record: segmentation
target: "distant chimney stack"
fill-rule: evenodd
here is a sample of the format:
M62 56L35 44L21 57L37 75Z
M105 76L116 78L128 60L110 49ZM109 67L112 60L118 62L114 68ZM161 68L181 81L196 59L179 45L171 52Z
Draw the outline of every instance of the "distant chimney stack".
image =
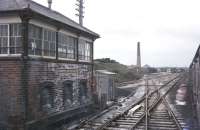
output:
M52 5L52 0L48 0L48 6L50 10Z
M141 68L141 60L140 47L140 42L138 42L137 45L137 67Z

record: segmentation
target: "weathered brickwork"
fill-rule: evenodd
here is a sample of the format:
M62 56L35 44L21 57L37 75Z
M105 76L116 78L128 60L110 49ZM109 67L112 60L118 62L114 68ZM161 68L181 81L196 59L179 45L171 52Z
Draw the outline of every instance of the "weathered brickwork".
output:
M20 128L21 127L23 127L19 125L23 122L24 118L24 112L25 108L24 103L24 97L21 86L21 73L22 65L21 61L1 61L0 64L0 104L1 102L0 109L1 112L0 117L0 121L2 125L2 123L7 127L8 127L12 129L13 127L16 128L18 124Z
M0 7L0 89L0 130L54 130L66 123L71 119L75 119L77 115L81 116L89 111L93 99L91 90L93 75L93 43L99 36L98 34L72 21L67 17L55 11L49 9L31 0L3 0L4 5Z
M53 113L65 111L74 107L76 107L82 104L86 104L91 102L90 82L89 84L89 81L87 85L88 87L88 95L86 99L81 99L84 101L80 101L78 97L79 97L79 89L80 91L79 81L82 79L86 79L88 82L91 77L91 66L89 65L72 64L60 63L53 63L37 61L30 61L29 64L29 79L28 83L29 89L28 96L29 94L28 100L29 98L29 120L38 120L42 117L47 116ZM40 97L40 92L41 88L41 84L45 83L46 82L51 82L55 85L53 86L53 90L54 102L53 100L54 107L49 111L51 112L44 112L41 110ZM63 92L63 83L68 80L73 81L73 102L66 107L64 104L63 97L64 97Z
M25 78L28 84L28 104L27 108L28 112L28 122L36 122L53 115L64 112L74 110L72 109L77 107L91 103L92 99L91 94L90 82L89 81L91 77L91 65L78 64L56 63L40 61L28 61L27 64L28 77ZM6 124L7 128L19 130L24 129L23 127L25 116L25 111L26 107L25 102L25 97L23 89L23 84L24 80L22 74L24 70L23 62L19 61L0 61L0 104L1 102L0 109L1 112L0 117L0 122ZM42 87L42 83L50 82L54 84L53 89L53 106L48 112L42 110L41 105L41 97L40 92ZM64 95L63 88L63 83L68 80L73 81L73 100L71 104L65 105L63 99ZM80 92L79 94L80 88L79 81L83 79L87 80L87 96L83 98L79 98Z

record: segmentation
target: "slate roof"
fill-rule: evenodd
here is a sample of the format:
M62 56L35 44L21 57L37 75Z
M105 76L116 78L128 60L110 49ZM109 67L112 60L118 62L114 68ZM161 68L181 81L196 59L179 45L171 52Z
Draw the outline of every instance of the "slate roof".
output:
M62 23L75 28L82 31L89 33L89 34L95 36L93 37L99 38L99 35L96 33L80 25L74 21L65 16L60 13L50 9L35 2L31 0L0 0L0 12L9 11L14 11L28 9L28 8L34 12L35 12L39 14L50 18L51 19L55 20Z
M29 7L28 6L27 1L25 0L0 0L0 11L4 11L19 10L25 8Z

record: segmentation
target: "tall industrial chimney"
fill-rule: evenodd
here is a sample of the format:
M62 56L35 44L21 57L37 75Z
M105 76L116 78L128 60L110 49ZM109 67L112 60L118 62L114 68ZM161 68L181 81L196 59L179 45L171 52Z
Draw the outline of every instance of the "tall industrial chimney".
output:
M51 9L52 1L53 0L48 0L48 8Z
M140 68L141 68L141 60L140 47L140 42L138 42L137 45L137 67Z

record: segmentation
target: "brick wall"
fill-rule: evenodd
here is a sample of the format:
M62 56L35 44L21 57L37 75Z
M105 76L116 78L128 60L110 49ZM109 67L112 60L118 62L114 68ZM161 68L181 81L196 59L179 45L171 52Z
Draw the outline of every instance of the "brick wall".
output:
M7 126L12 129L22 129L23 126L19 124L22 124L24 120L24 112L25 112L23 96L24 97L22 90L21 83L21 73L22 65L21 61L1 61L0 64L0 109L1 113L0 116L0 120L1 124L5 124Z
M79 82L81 79L85 79L88 81L91 77L91 65L76 64L56 63L41 61L28 61L27 64L27 77L23 78L22 74L24 73L24 69L22 61L1 61L0 64L0 112L1 110L0 119L0 123L4 123L8 124L11 129L19 130L23 129L24 122L25 116L25 97L23 87L25 80L27 80L28 90L28 118L28 122L38 121L42 119L47 118L58 113L67 112L65 111L71 110L85 104L91 103L92 98L91 94L90 83L91 82L87 82L88 90L88 94L86 99L79 100L79 91L80 89ZM44 112L41 108L40 95L41 85L45 82L50 82L54 84L53 88L53 92L54 96L53 101L54 107L48 112ZM73 81L73 101L69 106L64 106L63 97L63 82L67 80Z
M29 117L29 121L35 120L39 120L42 118L48 118L50 115L63 112L64 111L71 110L74 108L76 108L81 105L86 104L91 102L91 91L90 87L88 87L88 94L87 98L82 100L81 102L79 99L79 82L82 78L83 79L89 80L91 77L91 65L72 64L60 63L55 63L36 61L31 61L28 63L29 69L28 79L29 93L28 91L29 99L28 97L29 102L28 107L29 105L28 113ZM41 88L41 84L46 82L50 82L54 83L53 91L54 97L53 103L54 105L52 109L48 112L44 112L41 108L40 97L40 92ZM73 82L73 102L67 106L64 105L63 96L63 83L68 80L74 81ZM91 86L89 82L86 86Z

